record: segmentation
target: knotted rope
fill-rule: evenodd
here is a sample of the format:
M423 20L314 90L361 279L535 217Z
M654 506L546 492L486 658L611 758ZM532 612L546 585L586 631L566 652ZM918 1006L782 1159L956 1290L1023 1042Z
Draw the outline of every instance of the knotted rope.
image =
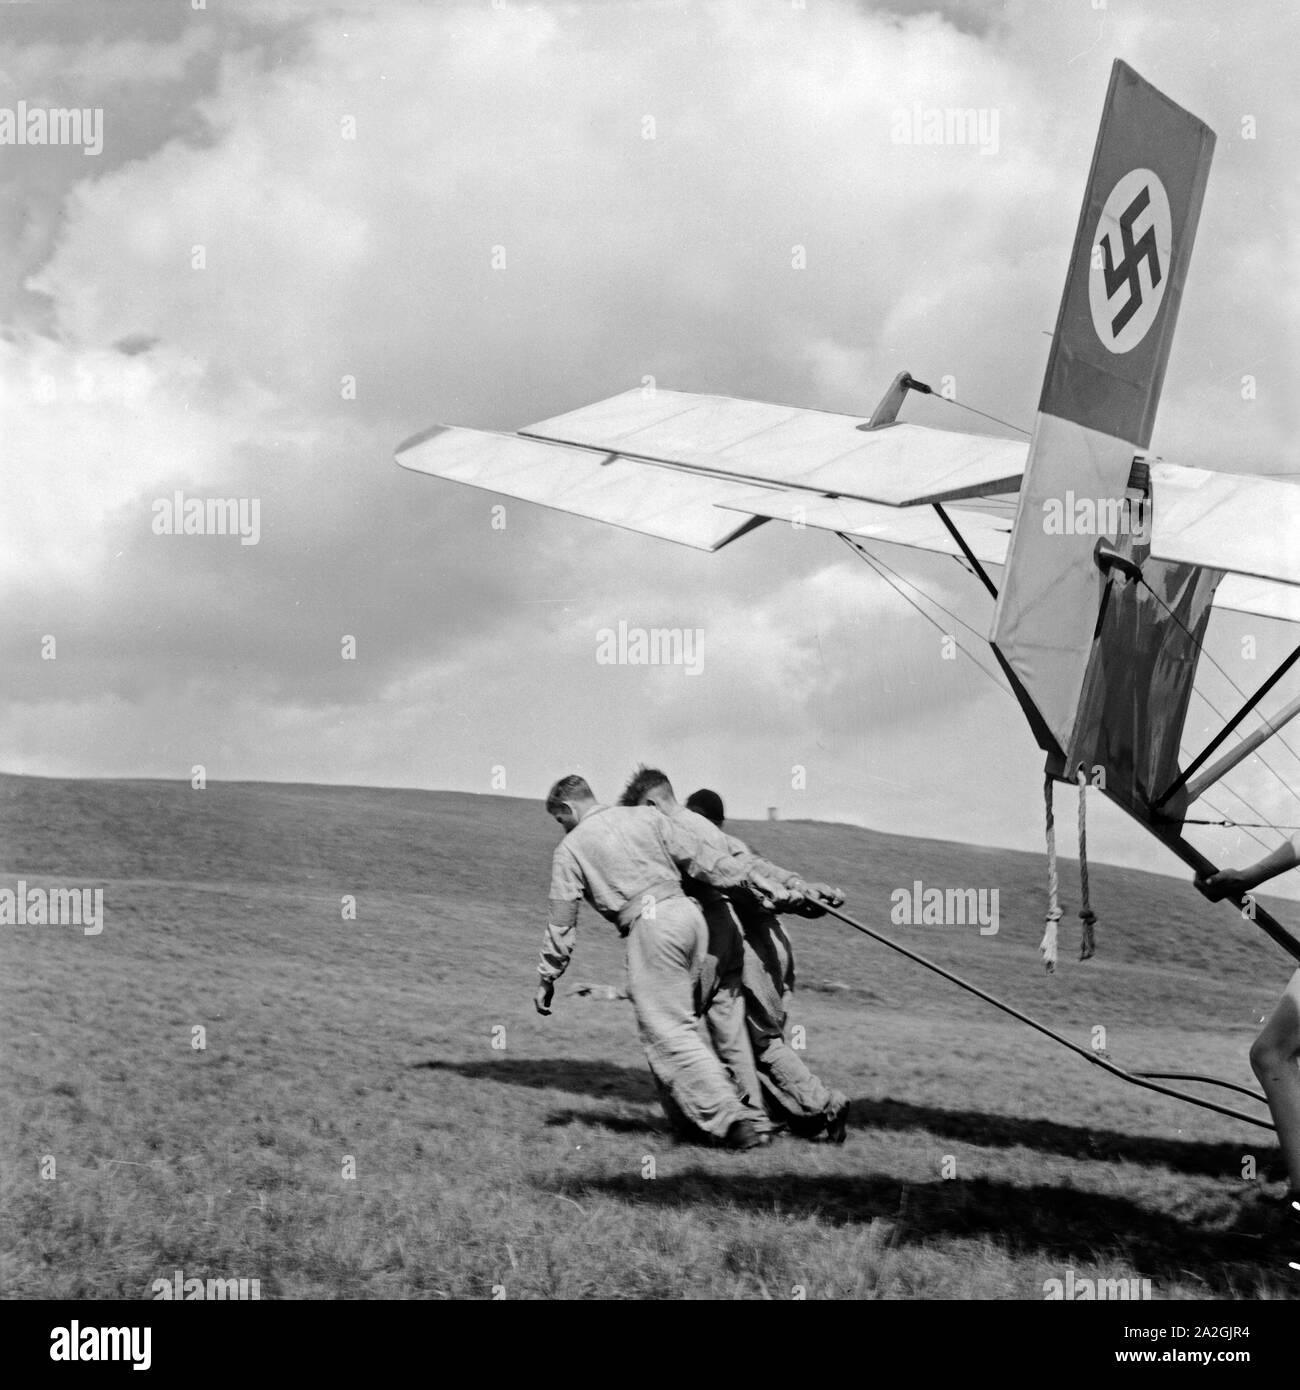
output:
M1082 921L1080 956L1081 961L1090 959L1095 953L1096 946L1094 929L1097 918L1090 904L1086 835L1086 803L1087 773L1081 766L1077 773L1079 788L1078 813L1078 832L1081 894L1081 907L1078 915Z
M1048 974L1056 972L1058 924L1062 914L1059 902L1059 882L1056 855L1053 802L1053 777L1046 773L1044 781L1045 818L1048 881L1048 905L1045 917L1045 930L1039 949Z
M1062 915L1059 899L1059 876L1056 852L1053 798L1053 778L1049 772L1044 779L1045 825L1048 879L1048 904L1045 916L1045 930L1039 949L1048 973L1055 973L1058 956L1058 923ZM1077 773L1079 787L1078 822L1081 898L1080 918L1082 922L1080 960L1090 959L1096 951L1095 926L1098 917L1091 907L1086 836L1086 801L1087 773L1081 766Z

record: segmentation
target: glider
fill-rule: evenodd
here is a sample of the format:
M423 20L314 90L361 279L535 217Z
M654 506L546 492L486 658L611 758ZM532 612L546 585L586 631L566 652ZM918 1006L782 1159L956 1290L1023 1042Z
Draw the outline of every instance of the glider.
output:
M867 419L813 409L656 389L636 389L506 434L437 425L400 445L396 462L410 469L713 552L773 520L834 532L856 549L877 541L953 555L965 562L996 600L988 641L1044 753L1049 824L1054 781L1096 786L1204 877L1215 867L1183 837L1190 805L1300 710L1298 698L1209 763L1300 655L1299 645L1200 753L1179 768L1179 748L1212 607L1300 622L1300 487L1296 483L1181 466L1147 454L1209 171L1215 134L1119 60L1113 67L1034 426L1029 441L921 427L897 419L908 392L931 389L902 372ZM1253 901L1237 898L1236 905L1297 961L1300 942ZM1048 525L1077 499L1087 499L1097 525ZM1055 871L1044 955L1055 959ZM1003 567L1000 589L985 567Z

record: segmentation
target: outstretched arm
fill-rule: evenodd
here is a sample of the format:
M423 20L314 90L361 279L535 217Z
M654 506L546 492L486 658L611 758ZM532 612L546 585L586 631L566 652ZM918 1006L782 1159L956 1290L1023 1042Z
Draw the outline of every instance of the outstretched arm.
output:
M1300 864L1300 831L1285 842L1251 867L1240 869L1225 868L1205 879L1197 878L1196 886L1214 901L1248 892L1264 882Z
M816 905L820 899L834 907L844 903L844 895L836 888L826 883L805 881L799 874L780 867L750 851L744 843L733 836L727 836L728 842L734 853L748 857L751 877L778 885L788 897L794 899L799 911L811 916L825 915ZM777 896L768 892L769 897Z
M748 881L748 856L742 857L732 853L724 838L715 832L707 837L686 822L659 815L656 819L656 829L665 850L683 874L724 890L746 886Z
M778 911L800 910L813 900L809 887L796 876L758 859L743 843L719 831L702 818L690 816L679 818L660 817L659 831L668 852L683 873L722 889L748 888ZM842 896L835 895L834 901L843 902ZM828 895L834 895L836 890L827 889Z

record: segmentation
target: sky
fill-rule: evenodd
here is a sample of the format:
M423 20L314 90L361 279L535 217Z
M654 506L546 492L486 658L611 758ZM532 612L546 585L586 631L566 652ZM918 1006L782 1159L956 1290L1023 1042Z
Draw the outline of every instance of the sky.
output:
M102 111L102 148L0 145L0 421L5 505L0 520L0 770L44 775L274 780L427 787L539 797L558 775L579 770L610 800L638 761L663 765L683 791L710 784L735 816L837 819L888 831L1028 849L1042 845L1042 758L1011 696L967 658L944 659L942 634L832 536L768 524L713 556L502 499L398 469L393 448L436 421L507 431L645 383L867 415L900 369L1016 426L1032 422L1110 67L1119 56L1218 132L1214 161L1152 449L1179 463L1300 476L1295 348L1299 17L1283 3L848 4L834 0L373 6L126 3L6 6L0 33L0 105ZM1185 746L1198 749L1241 688L1252 690L1296 641L1283 624L1225 613L1214 618ZM1217 808L1229 817L1300 825L1300 757L1275 744L1231 780L1258 814L1223 789ZM877 546L877 555L983 636L992 603L953 560ZM700 632L701 668L601 665L598 633L619 625ZM157 518L175 494L256 501L258 537L157 534ZM1093 858L1184 872L1118 812L1093 797ZM983 112L982 143L902 143L899 119L950 107ZM944 401L909 398L904 418L949 428L1009 432ZM1193 838L1222 863L1259 858L1260 840L1208 827ZM1061 850L1073 854L1073 792L1057 790ZM991 669L978 637L927 610ZM1264 708L1296 694L1294 671Z

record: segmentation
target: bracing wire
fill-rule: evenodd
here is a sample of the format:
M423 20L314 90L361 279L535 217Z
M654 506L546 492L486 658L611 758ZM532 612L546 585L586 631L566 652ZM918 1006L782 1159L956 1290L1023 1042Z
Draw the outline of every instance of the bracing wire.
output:
M1267 829L1291 832L1300 831L1300 825L1283 825L1266 822L1242 822L1227 817L1217 820L1184 817L1182 824L1186 824L1239 829ZM1217 810L1212 805L1208 809Z
M907 594L889 576L897 574L876 557L859 548L853 539L838 532L852 552L865 562L872 570L932 626L946 638L950 638L954 644L998 689L1010 694L1008 689L998 677L982 663L932 616ZM971 628L913 583L914 589L948 616L974 633Z
M1256 707L1251 713L1269 727L1271 737L1276 738L1287 751L1300 762L1300 755L1287 740L1281 730L1273 727L1268 717ZM1257 752L1255 756L1290 792L1294 791L1282 775L1265 759ZM1215 712L1217 716L1226 722L1229 716L1222 711L1202 692L1196 691ZM1248 698L1224 672L1225 677L1233 686L1234 692L1243 699ZM1222 668L1210 657L1211 662L1222 672ZM1201 649L1209 657L1208 649Z
M1147 583L1147 588L1169 615L1175 621L1197 648L1198 654L1205 657L1210 663L1227 681L1237 695L1244 700L1248 697L1231 676L1204 645L1198 641L1178 616L1152 587ZM937 399L1004 426L1028 437L1032 434L1030 430L949 396L938 393L931 392ZM1261 764L1269 770L1289 794L1294 795L1300 798L1300 794L1285 779L1262 755L1256 754ZM1300 755L1290 744L1280 731L1274 731L1273 736L1277 738L1284 748L1300 761ZM1219 718L1227 718L1202 692L1198 692ZM1237 793L1233 790L1233 795L1237 796L1256 815L1263 816ZM1259 718L1267 723L1266 717L1257 709L1252 712ZM1265 821L1259 828L1278 828ZM927 594L928 599L943 611L948 612ZM955 621L962 622L955 615L948 613ZM962 626L973 632L969 625L963 622ZM913 585L920 593L919 587Z
M1181 1081L1218 1086L1266 1103L1265 1096L1240 1085L1200 1074L1165 1072L1130 1072L1102 1056L1071 1041L1059 1033L882 934L873 931L841 911L827 906L827 911L856 930L916 962L1055 1041L1127 1083L1272 1131L1274 1126L1252 1115L1158 1083L1165 1081ZM894 580L907 583L944 614L976 636L976 630L911 581L906 581L883 561L869 553L850 537L840 533L840 539L921 616L946 637L951 637L934 618L905 593ZM1266 842L1252 832L1257 828L1279 829L1225 782L1224 789L1229 791L1262 820L1256 824L1232 823L1216 806L1203 797L1207 808L1224 817L1221 824L1244 830L1255 842L1268 849ZM954 644L1001 690L1010 695L1009 688L952 637ZM1219 716L1224 717L1207 697L1203 696ZM1193 636L1187 633L1199 651L1203 649ZM1191 824L1214 824L1192 820Z
M1203 644L1195 636L1178 615L1146 580L1142 579L1142 583L1193 644L1200 656L1204 656L1224 678L1240 698L1244 701L1249 698ZM1255 757L1276 779L1288 794L1300 800L1300 791L1293 787L1262 754L1256 752ZM1275 738L1300 762L1300 755L1289 743L1280 730L1271 730L1271 736ZM1207 703L1219 718L1226 721L1228 717L1202 691L1194 691ZM1265 715L1256 707L1252 713L1272 729ZM1254 814L1263 815L1254 808L1250 807Z
M937 398L957 407L1009 428L1028 437L1032 435L1032 431L984 411L978 409L963 402L937 393Z
M986 642L986 636L951 610L947 608L929 593L927 593L912 581L907 579L889 565L880 557L864 551L855 551L877 568L878 573L883 570L896 579L914 589L935 607L981 642ZM964 571L969 574L971 570Z
M1253 829L1270 829L1276 832L1298 828L1282 826L1271 821L1245 795L1229 782L1226 775L1216 784L1224 791L1239 801L1250 813L1258 818L1257 822L1247 824L1227 818L1225 813L1203 796L1199 798L1206 806L1224 819L1223 824L1232 828ZM1300 795L1259 753L1255 754L1289 794L1300 799ZM1212 709L1218 718L1226 720L1227 716L1202 692L1194 691ZM1184 818L1184 824L1213 824L1213 822ZM1265 843L1258 836L1250 835L1261 846Z
M890 577L911 587L942 613L981 641L986 640L976 629L910 580L906 579L879 557L866 551L852 538L841 533L841 539L917 612L946 637L950 636L935 619L898 587ZM1220 786L1241 802L1251 814L1259 818L1256 822L1243 822L1232 818L1205 797L1201 798L1206 807L1222 819L1215 821L1186 818L1184 824L1200 824L1245 830L1253 841L1266 849L1271 847L1257 835L1248 833L1253 829L1292 830L1300 827L1281 826L1269 821L1246 797L1224 779ZM1001 690L1009 694L1009 688L965 647L953 638L954 644L977 668ZM1203 691L1193 690L1221 720L1227 717ZM1178 622L1177 615L1170 613ZM1187 634L1195 643L1195 638Z
M1215 805L1202 798L1207 808L1224 818L1219 822L1192 820L1184 820L1183 824L1203 824L1225 828L1241 828L1247 836L1263 849L1268 850L1272 848L1267 842L1254 832L1257 829L1275 829L1279 828L1264 823L1245 826L1233 821Z
M1209 650L1196 640L1177 615L1151 586L1147 585L1148 589L1165 610L1183 630L1196 646L1199 654L1205 657L1210 663L1228 682L1236 694L1244 700L1247 696ZM1023 427L948 396L937 394L938 399L1028 436L1032 433ZM1256 754L1261 764L1274 776L1287 792L1300 798L1300 794L1286 780L1261 754ZM1272 735L1300 762L1300 756L1279 730ZM1203 693L1202 696L1220 718L1226 718ZM1263 713L1255 709L1256 717L1265 719ZM1263 815L1251 806L1252 814Z
M1010 694L1009 687L915 601L899 585L906 584L952 621L982 641L986 640L983 635L914 582L906 579L879 557L871 554L855 538L839 533L849 548L934 628L953 641L954 645L994 684L1005 693ZM1184 824L1216 826L1243 830L1251 840L1266 850L1272 847L1253 831L1266 828L1278 833L1300 827L1281 826L1273 822L1225 778L1220 784L1222 789L1239 801L1257 821L1243 822L1233 819L1206 798L1201 798L1207 808L1221 818L1219 822L1197 819L1185 819ZM1156 591L1147 585L1148 589L1202 655L1206 656L1243 700L1248 697ZM1300 795L1260 753L1256 755L1289 795ZM1208 695L1194 687L1194 691L1210 708L1218 718L1226 720L1227 716ZM969 410L975 410L961 402L950 401ZM1295 750L1282 738L1283 744L1294 754ZM1262 713L1254 711L1263 720Z

